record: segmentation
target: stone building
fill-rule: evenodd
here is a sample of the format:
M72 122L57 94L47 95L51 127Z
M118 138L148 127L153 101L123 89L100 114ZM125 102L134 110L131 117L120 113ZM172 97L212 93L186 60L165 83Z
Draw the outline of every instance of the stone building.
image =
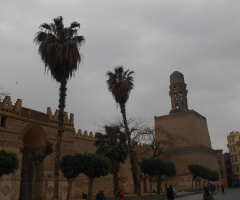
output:
M46 113L39 112L22 106L22 100L18 99L16 103L12 103L10 97L6 96L4 100L0 102L0 149L15 152L18 157L20 166L14 174L5 175L0 178L0 200L22 200L31 199L48 200L52 198L53 190L53 180L55 152L47 156L42 162L37 162L32 159L31 153L41 154L45 148L50 142L55 149L57 131L58 111L54 113L48 107ZM216 170L219 169L216 153L212 148L205 117L193 110L188 110L186 85L182 74L178 72L174 72L170 77L170 93L172 105L172 109L169 115L155 117L156 135L156 140L162 140L163 130L167 130L173 139L173 148L168 145L168 149L162 156L166 159L173 161L177 169L177 177L171 180L174 184L175 188L180 189L192 188L191 179L188 169L188 164L200 164ZM80 130L76 132L74 126L74 115L65 113L64 122L64 132L62 140L61 155L72 154L79 152L95 153L96 148L93 144L95 139L92 132L88 133ZM131 173L130 162L128 158L125 163L121 165L119 176L119 184L121 189L126 193L133 193L133 183ZM107 196L113 196L113 178L110 173L108 176L95 179L93 187L94 191L93 197L100 190L104 190ZM82 194L87 192L89 180L85 175L80 174L74 182L72 190L72 199L82 199ZM66 199L67 189L68 186L67 179L60 173L59 192L59 196L60 200ZM138 145L136 150L139 161L152 155L151 149L146 146Z
M208 168L219 171L218 161L215 150L212 149L206 118L197 112L193 110L188 109L187 92L183 74L175 70L170 76L170 80L169 93L171 100L171 104L172 108L169 114L163 116L155 117L156 140L158 141L165 140L171 138L171 145L166 145L164 152L163 157L173 162L176 166L177 171L177 175L174 179L174 183L178 189L190 188L192 184L192 179L190 173L188 169L188 165L193 164L197 164L208 167ZM167 130L168 137L164 130Z
M36 163L31 158L31 152L41 153L48 142L52 143L53 148L55 148L56 141L58 114L57 110L53 115L50 108L47 109L47 113L42 113L28 108L22 107L22 102L19 98L16 103L12 104L10 97L7 96L0 104L0 145L1 143L0 149L3 149L17 153L20 166L14 174L6 175L0 178L0 200L7 200L46 199L51 199L53 192L53 178L55 153L54 152L45 158L44 162ZM95 147L93 144L94 138L92 133L82 132L81 131L75 132L74 125L74 115L70 113L70 118L65 112L64 127L64 132L62 140L61 155L72 154L78 152L82 152L95 153ZM74 183L72 193L72 199L79 199L82 197L82 193L87 193L88 179L84 175L80 175ZM110 194L112 187L112 178L110 174L109 176L95 180L94 186L100 189L104 189L107 194ZM59 192L60 190L60 199L66 199L67 187L68 186L67 181L61 174L60 179ZM21 152L20 150L27 146L28 149ZM33 184L35 178L37 184Z
M233 179L233 186L240 186L240 132L231 132L227 137L228 145L227 145L229 150L231 166L232 167Z
M221 183L223 183L223 185L227 188L229 187L228 182L227 168L224 156L223 154L223 150L215 150L218 160L220 175L221 179Z
M227 179L227 181L228 187L232 187L234 186L233 181L232 165L230 158L230 154L226 152L223 154L225 164Z

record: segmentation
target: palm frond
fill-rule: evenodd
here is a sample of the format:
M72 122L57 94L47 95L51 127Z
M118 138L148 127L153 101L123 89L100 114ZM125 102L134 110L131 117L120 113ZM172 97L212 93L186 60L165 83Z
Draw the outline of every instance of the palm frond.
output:
M51 28L51 26L49 24L45 23L44 23L40 25L40 28L42 28L50 30Z
M39 44L44 41L46 40L47 36L48 35L44 32L41 31L37 32L35 39L34 37L34 42L37 44Z
M71 23L70 28L72 29L78 27L80 28L80 23L74 21L74 22Z

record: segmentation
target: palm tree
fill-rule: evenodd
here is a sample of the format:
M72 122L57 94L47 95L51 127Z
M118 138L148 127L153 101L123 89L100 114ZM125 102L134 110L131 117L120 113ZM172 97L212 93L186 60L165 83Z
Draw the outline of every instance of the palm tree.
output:
M110 171L113 175L114 189L113 193L114 195L119 188L118 181L118 174L120 167L120 163L124 163L126 159L127 155L126 135L122 132L121 131L119 126L106 126L104 127L105 131L105 134L98 132L94 135L97 139L94 143L98 148L96 152L96 153L101 154L107 157L108 157L111 162L111 166Z
M126 116L126 104L129 98L130 93L131 91L134 87L132 74L134 74L134 72L133 71L129 71L129 69L125 71L124 70L123 66L119 66L115 68L114 67L114 72L112 72L108 71L106 75L107 75L108 79L107 81L108 89L111 93L117 104L119 104L124 123L125 131L127 138L127 142L130 155L131 165L131 169L134 183L134 187L135 193L137 190L139 194L140 191L138 187L139 183L139 176L140 171L137 160L136 155L133 149L131 139L131 132L129 129Z
M78 22L74 22L68 27L64 27L63 23L63 19L60 15L60 17L54 19L52 23L48 24L44 23L40 25L40 31L36 35L34 42L39 45L38 51L42 61L44 62L46 71L50 71L52 76L56 81L60 83L59 94L59 106L58 104L59 112L58 132L57 136L56 151L54 179L54 193L53 198L58 200L58 188L59 166L61 144L61 140L63 131L64 121L64 112L67 87L67 80L72 77L77 69L79 64L82 60L82 56L79 51L81 45L85 40L84 36L79 36L77 35L80 25Z

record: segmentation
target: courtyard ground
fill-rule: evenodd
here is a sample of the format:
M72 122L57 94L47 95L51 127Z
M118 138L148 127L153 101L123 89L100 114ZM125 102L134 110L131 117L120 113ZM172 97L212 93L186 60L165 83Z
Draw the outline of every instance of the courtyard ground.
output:
M222 195L221 191L217 192L213 197L214 197L214 200L239 200L240 198L240 188L232 188L225 190L225 195ZM202 200L203 198L203 190L195 192L178 192L178 194L175 198L175 199L184 200ZM125 195L125 200L165 200L167 199L165 194L163 193L159 194L161 195L155 195L157 194L152 195L144 194L140 197L135 196L130 194ZM108 197L105 199L109 200L113 200L116 198L112 197Z

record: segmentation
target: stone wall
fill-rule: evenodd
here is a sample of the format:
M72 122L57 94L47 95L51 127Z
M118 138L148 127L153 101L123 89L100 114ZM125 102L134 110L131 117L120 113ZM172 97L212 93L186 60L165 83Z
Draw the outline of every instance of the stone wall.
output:
M57 128L58 110L53 115L50 108L47 108L47 112L43 113L22 107L22 101L18 99L15 104L12 103L10 97L6 97L0 104L0 149L5 149L16 153L19 160L19 167L14 174L6 175L0 178L0 199L7 200L18 200L21 186L26 178L24 174L28 172L28 176L32 176L26 169L22 161L24 157L20 150L25 145L32 147L39 147L43 146L48 142L52 143L53 149L53 153L45 158L44 162L39 165L39 172L37 176L39 199L51 199L53 192L53 181L54 169L55 151ZM212 169L217 168L217 162L211 146L205 118L192 111L179 115L158 117L154 119L156 126L162 126L175 135L175 139L178 138L175 150L165 151L163 158L174 162L177 168L177 177L167 180L167 184L172 183L178 189L191 188L190 178L191 178L187 168L188 164L200 164L205 165ZM95 153L96 148L93 144L95 140L93 133L79 130L76 132L74 128L74 115L65 113L64 124L64 133L62 139L61 156L68 154L80 153ZM119 182L120 188L126 193L133 193L133 183L129 156L125 163L121 165L119 176ZM100 190L104 190L107 196L113 196L113 178L110 173L108 176L95 179L93 187L94 191L93 197ZM74 182L72 192L72 199L82 199L82 193L87 193L89 180L85 175L80 174ZM136 144L136 151L139 161L145 158L150 158L153 154L151 148L147 145ZM66 198L68 184L66 178L60 173L59 191L61 200ZM161 139L157 133L156 138ZM201 137L196 136L200 133ZM179 124L175 123L179 120ZM163 181L163 189L165 183Z

